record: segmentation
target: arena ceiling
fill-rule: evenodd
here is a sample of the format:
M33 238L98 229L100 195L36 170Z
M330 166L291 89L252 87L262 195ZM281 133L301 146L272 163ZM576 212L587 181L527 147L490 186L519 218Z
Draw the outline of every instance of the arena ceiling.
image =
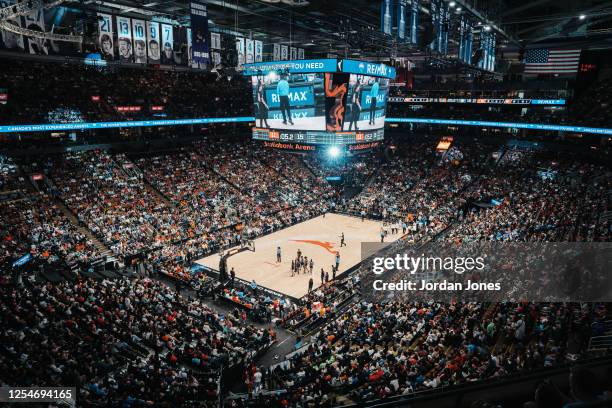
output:
M309 56L322 56L331 53L341 56L387 57L391 55L413 57L424 55L416 47L398 43L392 38L382 35L379 30L380 0L206 0L209 10L209 18L213 26L227 32L235 32L271 43L277 42L294 44L306 49ZM497 31L500 44L518 47L557 41L596 41L600 46L603 39L610 39L612 31L612 0L454 0L454 14L466 13ZM159 16L188 23L189 15L189 0L82 0L74 3L93 11L112 10L115 14ZM428 0L422 0L422 11L426 13ZM454 48L451 40L451 54Z

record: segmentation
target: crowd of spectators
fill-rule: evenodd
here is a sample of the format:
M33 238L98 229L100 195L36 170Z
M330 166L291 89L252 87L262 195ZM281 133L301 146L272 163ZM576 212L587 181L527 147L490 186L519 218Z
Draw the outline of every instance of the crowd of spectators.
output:
M231 315L221 316L199 301L183 297L160 282L147 279L126 280L83 280L53 284L41 284L31 276L18 286L10 284L4 277L0 286L1 316L3 323L0 359L3 369L0 377L3 383L44 386L76 386L80 401L118 406L141 406L155 404L159 406L191 406L203 406L201 401L210 401L209 406L216 406L219 388L218 368L241 361L252 351L267 347L274 339L274 332L245 324Z
M150 118L155 114L165 114L167 118L219 117L250 116L252 108L251 98L244 98L245 89L250 91L247 81L240 75L220 81L216 74L193 73L188 71L175 71L129 68L108 68L83 65L36 62L0 58L0 88L5 89L9 99L5 105L0 104L0 122L5 124L36 123L47 123L50 115L58 116L58 112L78 112L78 121L106 121ZM117 107L137 107L137 110L120 111Z
M3 164L0 174L0 225L1 241L0 266L12 262L21 257L29 254L39 262L56 268L62 269L71 264L79 264L83 266L100 255L98 250L87 236L81 232L59 208L52 197L42 192L33 192L27 191L25 178L18 172L18 168L11 161L7 161Z

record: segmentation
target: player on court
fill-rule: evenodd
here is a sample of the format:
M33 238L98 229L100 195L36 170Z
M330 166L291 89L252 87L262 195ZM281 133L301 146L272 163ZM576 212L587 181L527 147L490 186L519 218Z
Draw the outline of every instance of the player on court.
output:
M341 247L346 246L344 233L342 232L341 236L339 237L341 238L340 245Z
M276 255L277 263L281 263L281 247L279 246L277 246Z

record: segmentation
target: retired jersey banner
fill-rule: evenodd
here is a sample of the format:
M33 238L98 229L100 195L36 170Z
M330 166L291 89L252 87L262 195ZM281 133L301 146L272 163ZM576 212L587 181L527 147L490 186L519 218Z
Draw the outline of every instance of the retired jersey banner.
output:
M305 59L305 50L302 48L298 48L297 56L297 60L298 59L302 60Z
M281 60L288 60L289 58L289 52L288 48L290 48L286 45L281 45Z
M220 52L213 51L211 54L211 57L214 68L215 67L219 66L221 63L221 56Z
M114 57L113 34L113 30L112 19L111 15L103 14L98 13L98 44L103 58L111 61Z
M245 42L243 37L236 37L236 41L237 59L238 63L237 68L242 68L245 62Z
M146 30L146 26L144 20L138 20L132 19L132 30L134 42L134 62L137 63L143 64L147 62Z
M132 32L131 27L131 21L129 18L121 17L117 17L118 40L118 44L119 56L121 61L128 62L133 62Z
M251 39L246 39L245 42L245 57L246 63L253 63L254 61L254 41Z
M290 47L290 60L296 60L297 58L297 48L293 47Z
M24 28L30 30L44 32L45 28L43 9L41 8L25 15L24 18L25 23ZM46 44L45 39L25 36L28 52L35 55L48 55L48 50Z
M209 48L220 50L221 48L221 34L219 33L211 33L211 47Z
M273 61L277 61L281 60L281 48L280 44L276 43L274 43L273 46Z
M161 24L162 51L161 58L162 63L167 64L172 64L174 61L174 46L173 25Z
M263 60L263 42L259 40L255 40L254 42L255 46L255 62L262 62Z
M209 32L207 12L207 5L197 2L190 2L191 20L191 29L192 57L192 66L198 68L205 68L209 63L210 59L208 37L209 39Z
M147 21L146 25L147 29L148 59L149 63L154 64L159 64L161 55L160 54L160 34L159 23Z

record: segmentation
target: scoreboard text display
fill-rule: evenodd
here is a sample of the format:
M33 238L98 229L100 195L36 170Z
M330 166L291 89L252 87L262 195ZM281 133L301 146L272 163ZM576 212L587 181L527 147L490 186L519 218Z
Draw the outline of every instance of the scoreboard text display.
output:
M389 87L390 82L395 78L395 69L384 64L350 60L324 59L253 63L244 65L243 75L251 77L255 123L253 130L253 139L267 141L316 145L344 145L380 141L384 139L384 127Z
M309 144L320 145L345 145L359 143L366 143L384 140L384 130L380 129L368 131L345 132L303 131L279 130L253 127L253 140L271 141Z

